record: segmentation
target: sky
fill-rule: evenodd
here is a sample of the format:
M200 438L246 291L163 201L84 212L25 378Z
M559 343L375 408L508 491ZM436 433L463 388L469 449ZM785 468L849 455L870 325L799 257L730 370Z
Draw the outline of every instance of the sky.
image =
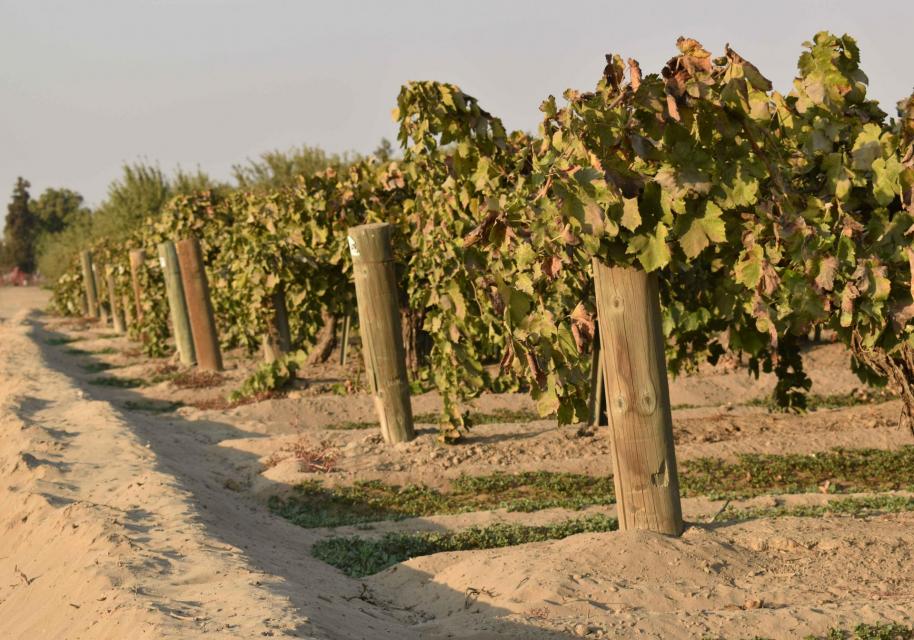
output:
M699 40L716 55L728 44L755 64L784 92L789 90L803 42L822 29L857 37L873 96L893 115L895 103L914 89L910 28L914 21L914 1L804 0L655 2L500 0L337 0L318 2L307 0L0 0L0 192L10 193L18 175L31 181L33 197L49 186L78 190L92 206L100 203L125 162L156 162L164 171L199 168L220 179L229 179L231 167L263 152L306 144L332 151L371 152L383 136L394 140L396 130L391 114L400 85L413 79L455 82L512 129L537 130L540 104L550 93L559 97L566 88L591 89L602 73L605 52L638 59L645 73L658 71L675 52L675 39L682 34Z

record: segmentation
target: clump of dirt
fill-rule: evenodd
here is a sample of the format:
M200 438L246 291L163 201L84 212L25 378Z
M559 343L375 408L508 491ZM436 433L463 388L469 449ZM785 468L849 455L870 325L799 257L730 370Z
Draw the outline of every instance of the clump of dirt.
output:
M303 473L332 473L335 469L339 452L332 448L324 445L315 447L305 440L301 439L288 446L284 446L270 455L264 462L264 466L269 469L290 458L297 461L299 471Z
M182 389L206 389L220 386L224 384L226 380L224 376L216 372L204 370L192 369L187 369L174 375L170 381L174 387Z

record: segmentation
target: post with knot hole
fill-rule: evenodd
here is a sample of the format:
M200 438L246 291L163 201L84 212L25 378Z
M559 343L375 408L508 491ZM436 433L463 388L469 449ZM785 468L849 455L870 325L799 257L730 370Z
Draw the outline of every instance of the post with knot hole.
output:
M387 443L407 442L415 437L401 328L396 279L391 244L391 225L384 223L360 225L350 229L348 239L352 259L359 318L359 324L366 370L378 414L383 437Z
M677 536L683 532L683 525L672 428L672 422L657 276L635 268L609 266L595 258L593 264L603 375L611 434L613 471L620 530L642 529Z

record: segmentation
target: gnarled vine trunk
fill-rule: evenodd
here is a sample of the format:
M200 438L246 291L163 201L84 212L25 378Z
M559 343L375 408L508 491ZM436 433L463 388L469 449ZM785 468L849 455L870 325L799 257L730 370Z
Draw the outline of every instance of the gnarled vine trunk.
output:
M270 320L267 325L267 332L262 338L262 348L265 362L274 362L291 351L291 335L285 298L284 288L280 287L270 298L269 302L270 312Z
M861 336L855 331L852 336L851 345L854 356L864 365L879 375L887 379L890 384L896 388L903 403L902 413L899 419L899 426L909 429L914 434L914 348L905 343L898 351L890 353L878 348L868 348L864 346Z
M400 311L401 323L401 330L406 359L406 366L411 378L415 378L424 359L428 354L430 348L421 330L424 320L424 311L414 311L408 308L401 307Z
M327 362L331 356L337 344L337 330L338 318L326 310L322 312L323 325L317 336L313 347L309 353L307 361L308 364L315 364Z

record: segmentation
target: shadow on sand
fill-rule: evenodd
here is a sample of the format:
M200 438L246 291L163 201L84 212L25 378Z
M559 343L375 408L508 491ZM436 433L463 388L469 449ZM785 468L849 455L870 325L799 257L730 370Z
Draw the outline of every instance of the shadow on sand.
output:
M246 562L255 571L279 578L262 585L288 601L311 622L296 629L297 637L423 639L458 637L467 639L500 638L556 639L578 637L571 633L553 632L505 618L510 612L478 600L467 600L467 593L433 582L434 576L400 565L394 566L402 585L404 572L413 572L407 581L423 585L432 600L454 603L453 610L460 615L473 615L475 632L457 619L449 621L447 616L433 619L419 611L400 609L369 589L363 582L348 577L311 556L310 547L316 541L334 534L330 529L302 529L269 512L261 500L227 480L262 466L256 455L221 444L229 440L265 437L213 419L188 420L175 413L155 413L125 408L148 405L149 400L133 390L89 384L95 374L87 372L86 365L104 363L104 355L66 353L65 335L47 330L36 313L30 319L30 336L37 343L48 366L70 377L89 399L107 401L126 426L154 452L157 469L175 478L176 486L190 496L195 509L193 516L213 539L243 550ZM137 534L139 543L149 528L150 512L138 507L125 513L125 525ZM259 478L259 494L284 493L290 486ZM342 632L337 626L342 619L350 629L358 628L361 633ZM31 415L41 407L25 406ZM263 482L273 484L263 492ZM165 550L165 556L179 552Z

